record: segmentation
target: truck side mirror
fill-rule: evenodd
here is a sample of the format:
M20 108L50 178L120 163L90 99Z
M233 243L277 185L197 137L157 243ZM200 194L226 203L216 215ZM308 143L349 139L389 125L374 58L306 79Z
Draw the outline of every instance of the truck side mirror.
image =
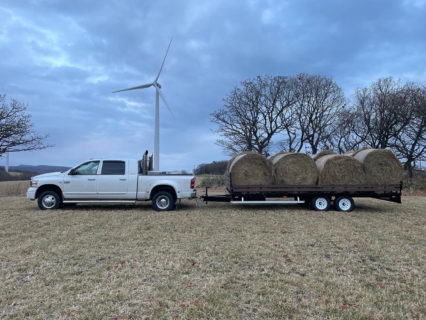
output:
M71 169L69 173L67 174L70 175L75 175L75 173L74 169Z

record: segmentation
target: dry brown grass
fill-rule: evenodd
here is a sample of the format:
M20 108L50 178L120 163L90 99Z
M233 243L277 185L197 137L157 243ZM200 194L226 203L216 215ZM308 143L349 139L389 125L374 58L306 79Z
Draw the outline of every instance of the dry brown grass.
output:
M17 180L19 181L0 181L0 197L9 196L23 196L25 195L30 183L29 180L21 181Z
M357 200L357 211L346 214L336 212L320 213L297 207L232 207L228 204L211 203L206 207L197 208L193 201L185 201L177 211L162 213L152 212L149 202L134 206L80 206L50 212L38 210L35 203L20 197L1 197L0 202L0 318L81 319L140 319L147 315L151 319L325 319L401 319L426 317L425 275L426 251L426 197L404 197L402 205L372 200Z

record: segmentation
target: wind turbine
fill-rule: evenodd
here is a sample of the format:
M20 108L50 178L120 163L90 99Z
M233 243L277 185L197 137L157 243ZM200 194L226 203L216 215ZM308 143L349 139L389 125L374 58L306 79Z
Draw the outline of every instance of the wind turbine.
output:
M172 39L171 39L166 52L159 71L156 77L152 83L145 84L134 87L119 90L112 93L114 93L132 90L143 89L148 88L152 86L156 89L156 94L155 115L155 125L154 148L154 170L159 170L159 98L161 97L162 100L171 114L174 115L169 106L161 91L161 86L158 81L171 45Z
M8 174L9 170L9 152L7 152L6 155L5 168L5 170Z

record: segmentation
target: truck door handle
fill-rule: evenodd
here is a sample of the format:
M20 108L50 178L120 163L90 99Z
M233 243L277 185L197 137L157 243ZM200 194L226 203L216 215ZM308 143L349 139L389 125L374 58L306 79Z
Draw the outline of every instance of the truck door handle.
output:
M89 178L88 181L95 181L95 178Z
M126 181L128 179L124 178L120 178L120 181Z

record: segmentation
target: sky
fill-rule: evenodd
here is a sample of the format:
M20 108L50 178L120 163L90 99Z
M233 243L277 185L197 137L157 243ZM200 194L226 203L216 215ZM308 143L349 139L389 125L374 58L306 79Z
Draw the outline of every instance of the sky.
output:
M379 78L389 76L406 81L425 82L426 75L426 0L295 0L201 1L197 0L178 1L106 0L100 1L0 0L0 92L26 104L37 132L49 135L47 142L55 146L41 151L14 153L10 154L10 164L73 166L90 158L139 158L146 149L153 151L155 96L155 88L117 93L111 92L153 81L159 69L171 37L173 41L159 81L168 103L176 116L172 117L160 101L160 170L192 169L201 163L229 159L228 155L215 143L218 138L215 125L210 121L210 113L223 107L223 99L242 81L260 75L275 75L290 76L304 72L332 77L350 99L356 88L366 87Z

